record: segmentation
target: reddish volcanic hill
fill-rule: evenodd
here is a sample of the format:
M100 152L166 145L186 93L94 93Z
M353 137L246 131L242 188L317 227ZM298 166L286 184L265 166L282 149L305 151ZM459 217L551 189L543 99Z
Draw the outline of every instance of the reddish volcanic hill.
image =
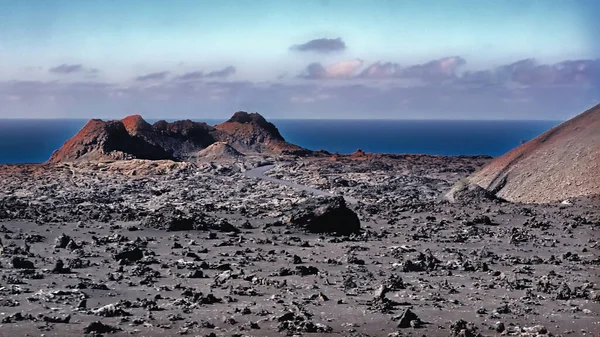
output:
M249 113L238 110L230 119L225 122L215 126L216 129L222 131L224 137L219 140L230 144L239 151L243 152L247 150L261 152L272 152L280 154L293 154L300 155L308 153L309 151L291 143L286 142L279 132L275 125L267 121L259 113Z
M81 159L90 160L120 159L139 158L158 160L163 159L172 159L172 156L160 147L147 142L142 138L131 134L123 121L104 121L97 119L92 119L73 137L65 142L63 146L52 154L49 162L56 162L73 161ZM131 128L130 124L126 125Z
M152 126L143 119L141 115L137 114L128 116L121 120L121 122L124 126L128 133L133 136L140 135L148 134L152 133Z
M600 104L574 118L554 128L532 140L491 161L469 179L470 181L494 193L498 196L509 201L529 203L542 203L560 201L570 198L585 196L600 195Z
M55 151L48 161L52 163L69 161L86 160L143 159L158 160L162 159L183 160L194 158L199 151L216 142L228 142L237 150L243 152L304 153L309 152L285 141L275 126L256 113L250 114L243 112L236 112L233 117L226 122L214 127L204 123L185 120L169 123L165 121L158 121L152 125L148 123L139 115L133 115L120 120L104 121L97 119L90 120L75 136L70 139L59 149Z

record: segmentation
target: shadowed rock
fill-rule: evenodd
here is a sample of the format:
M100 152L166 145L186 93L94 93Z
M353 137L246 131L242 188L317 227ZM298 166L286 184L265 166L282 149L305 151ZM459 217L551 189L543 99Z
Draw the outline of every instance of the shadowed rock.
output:
M398 322L398 328L408 328L412 326L413 327L419 327L422 323L419 317L413 312L409 309L406 309L400 317L399 321Z
M444 197L449 201L455 203L460 203L465 204L482 202L489 201L502 202L506 201L498 197L491 192L485 189L478 185L466 182L458 182Z
M121 330L121 329L105 324L99 321L96 321L91 323L84 328L84 333L87 334L98 334L113 333Z
M63 146L54 152L49 160L50 163L84 160L96 161L101 160L117 160L135 158L156 160L165 159L174 159L172 156L159 146L151 143L139 136L130 134L123 121L104 121L96 119L92 119L73 137L65 142ZM128 126L132 129L136 127L130 117Z
M223 132L220 136L221 141L229 143L238 150L242 152L248 151L257 152L272 152L278 154L287 154L302 155L310 153L310 151L293 144L286 142L275 125L265 120L264 117L257 113L250 113L238 111L227 121L214 127Z
M315 199L301 206L303 209L294 212L289 220L291 224L306 230L312 233L328 233L346 235L360 232L360 221L356 213L348 208L343 197L338 196L336 197Z
M121 120L104 121L97 119L90 120L79 132L53 153L48 162L52 163L80 161L101 161L130 159L167 160L184 161L194 157L202 150L217 142L225 142L238 151L283 154L306 154L310 151L286 142L273 124L267 121L258 113L237 112L227 121L214 127L205 123L188 120L175 121L170 123L162 120L150 125L139 115L128 116ZM232 151L224 151L230 154L236 154Z

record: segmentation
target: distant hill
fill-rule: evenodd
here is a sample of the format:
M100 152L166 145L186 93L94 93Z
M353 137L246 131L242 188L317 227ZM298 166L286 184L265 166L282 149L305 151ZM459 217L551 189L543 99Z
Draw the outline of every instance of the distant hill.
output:
M307 154L309 151L293 144L287 143L273 124L268 122L259 113L236 112L229 120L214 127L205 123L186 120L173 122L159 121L151 125L139 115L128 116L121 120L104 121L92 118L75 136L66 141L64 145L53 153L48 162L52 163L87 160L86 161L136 159L160 160L165 159L183 161L197 156L198 152L218 142L227 143L234 151L244 153L299 154ZM233 152L224 147L224 154Z
M542 203L558 201L576 197L600 195L600 104L570 120L552 129L532 140L491 161L470 178L470 182L478 185L509 201L531 203Z
M221 140L226 142L241 151L272 152L279 154L306 154L311 152L296 145L286 142L279 132L275 125L267 121L259 113L248 113L239 111L235 113L230 119L216 126L216 129L223 132Z

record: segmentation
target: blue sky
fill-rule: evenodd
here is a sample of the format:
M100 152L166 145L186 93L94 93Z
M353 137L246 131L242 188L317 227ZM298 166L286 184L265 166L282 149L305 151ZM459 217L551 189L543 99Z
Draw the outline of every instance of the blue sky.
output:
M0 117L120 117L125 114L140 113L149 117L226 117L236 109L257 111L273 118L388 118L565 119L600 101L600 26L596 18L600 11L600 2L589 0L509 0L501 1L457 0L393 1L335 0L297 1L253 0L190 1L126 0L0 0Z

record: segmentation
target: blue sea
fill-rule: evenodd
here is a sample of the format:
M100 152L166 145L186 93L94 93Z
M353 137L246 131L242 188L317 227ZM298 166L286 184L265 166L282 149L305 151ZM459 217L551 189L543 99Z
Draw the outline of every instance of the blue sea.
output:
M558 121L483 121L429 120L271 120L279 129L286 140L312 150L324 149L330 152L351 153L360 148L366 152L404 154L463 155L485 155L498 156L519 145L522 140L530 140L562 122ZM87 120L65 119L50 119L42 120L20 119L4 120L0 119L0 164L13 163L38 163L46 161L56 149L83 127ZM222 120L202 120L212 125L222 122Z

